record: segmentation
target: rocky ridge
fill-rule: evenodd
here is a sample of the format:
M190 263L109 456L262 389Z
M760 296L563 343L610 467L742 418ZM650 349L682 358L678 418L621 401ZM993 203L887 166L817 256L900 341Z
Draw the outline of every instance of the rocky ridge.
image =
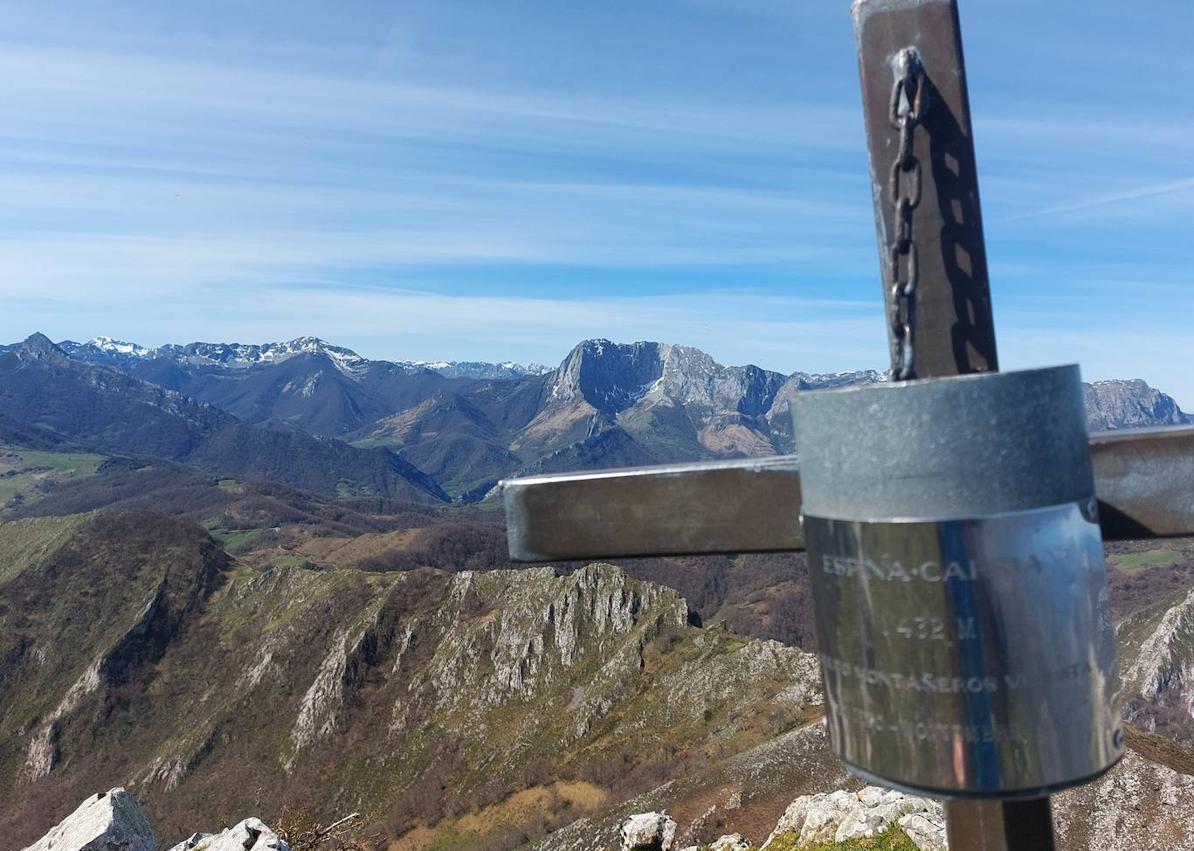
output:
M194 342L186 344L168 344L152 347L100 336L82 343L66 340L56 344L75 359L108 365L130 366L139 361L159 359L172 361L181 365L235 371L279 363L302 354L326 356L341 371L351 376L359 376L371 362L351 349L331 344L317 337L305 336L286 341L255 344ZM386 362L410 370L429 370L449 378L512 380L549 373L552 368L537 364L524 365L512 362L495 363L476 361L431 361L415 360Z
M781 766L761 760L753 772L727 788L725 775L715 781L722 797L686 827L686 792L673 782L630 804L653 803L657 809L622 815L617 822L588 820L557 832L535 846L540 851L578 851L583 848L619 847L624 851L709 851L720 846L742 851L753 848L769 851L796 851L802 847L844 843L848 848L864 848L854 842L884 833L896 847L938 851L948 848L941 804L879 787L861 787L853 780L846 788L802 794L781 811L769 828L741 833L725 832L760 822L750 803L760 787L784 787ZM1110 772L1091 783L1054 796L1054 817L1058 846L1077 851L1160 851L1194 846L1194 751L1169 747L1163 737L1131 731L1127 755ZM835 780L829 772L821 778L822 789L832 789ZM717 839L707 838L710 826L718 826Z
M0 575L0 660L0 798L20 794L27 807L0 812L0 834L29 841L47 829L27 814L62 811L96 783L135 785L163 839L179 841L194 825L253 802L267 815L294 801L332 816L359 808L400 837L416 829L451 835L458 814L444 807L451 800L496 805L529 787L573 796L587 808L655 783L660 766L736 752L806 721L819 704L816 657L793 648L690 626L687 604L671 589L634 580L615 566L594 564L562 575L550 568L450 574L426 569L386 574L276 566L259 573L232 562L199 529L163 517L101 515L82 521L25 521L0 525L0 550L18 544L31 554ZM492 830L527 830L525 826L494 821ZM103 618L74 617L93 606Z
M138 802L126 789L118 787L88 797L77 809L52 828L40 839L21 851L159 851L151 828ZM170 847L167 851L290 851L290 845L259 819L252 816L217 834L193 833L186 839Z
M1121 674L1125 718L1137 727L1152 732L1159 732L1176 741L1194 747L1194 590L1181 592L1130 617L1118 627L1119 640L1126 663Z

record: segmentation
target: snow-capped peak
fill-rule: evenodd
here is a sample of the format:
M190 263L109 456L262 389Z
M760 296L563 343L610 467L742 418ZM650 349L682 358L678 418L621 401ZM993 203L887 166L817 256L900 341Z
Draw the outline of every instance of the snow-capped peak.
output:
M106 336L98 336L90 340L87 344L101 351L111 354L118 354L139 357L147 357L154 351L138 344L124 341L116 340Z
M369 369L370 361L348 348L333 345L316 336L302 336L286 341L255 344L212 342L193 342L185 345L169 344L151 348L105 336L98 336L84 344L64 340L60 345L69 356L108 364L158 358L171 360L181 365L233 371L280 363L298 355L319 355L327 358L342 373L352 378L359 378ZM509 361L500 363L434 360L398 361L395 366L410 370L430 370L450 378L517 379L551 372L552 368L537 364L524 365Z
M316 337L305 336L282 342L272 342L261 344L217 343L193 343L183 346L164 346L159 352L178 361L195 364L217 366L228 369L242 369L265 364L279 363L300 354L318 354L328 357L341 372L352 376L367 366L367 360L349 349L331 345Z
M536 363L525 365L509 361L500 363L469 361L447 361L439 360L433 361L417 360L403 363L408 366L430 370L449 378L502 379L514 379L545 374L553 369Z

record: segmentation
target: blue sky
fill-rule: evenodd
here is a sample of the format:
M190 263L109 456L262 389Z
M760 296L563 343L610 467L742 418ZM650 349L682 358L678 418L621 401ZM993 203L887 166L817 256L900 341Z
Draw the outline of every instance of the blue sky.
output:
M40 329L55 339L107 335L151 345L196 340L262 341L314 334L375 357L557 361L580 338L652 339L700 346L725 363L753 363L783 371L883 367L886 352L849 3L765 0L308 2L2 3L0 166L0 340L14 340ZM1142 377L1194 407L1194 5L1176 2L961 0L1000 349L1005 368L1080 360L1087 378Z

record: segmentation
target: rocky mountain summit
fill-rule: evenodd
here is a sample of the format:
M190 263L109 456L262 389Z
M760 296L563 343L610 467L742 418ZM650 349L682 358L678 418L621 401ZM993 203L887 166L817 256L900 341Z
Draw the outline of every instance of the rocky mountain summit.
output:
M1138 380L1106 380L1084 385L1086 407L1090 430L1095 431L1167 425L1180 425L1194 423L1194 418L1183 412L1172 398Z

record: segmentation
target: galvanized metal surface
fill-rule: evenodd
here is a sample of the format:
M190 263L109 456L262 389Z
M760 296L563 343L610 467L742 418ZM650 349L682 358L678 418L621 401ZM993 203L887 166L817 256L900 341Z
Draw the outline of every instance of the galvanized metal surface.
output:
M622 556L798 551L804 549L803 534L795 521L802 510L799 461L795 455L727 462L709 462L515 479L504 482L511 558L520 561L547 561ZM1194 535L1194 426L1107 432L1090 437L1103 540L1127 540Z
M1096 491L1100 504L1100 519L1105 540L1127 540L1194 535L1194 427L1128 430L1100 433L1091 438L1092 461L1096 479Z
M924 69L926 106L912 145L912 157L919 163L920 200L911 214L910 226L916 259L915 328L914 336L916 376L927 377L997 370L997 357L967 88L956 4L953 0L858 0L853 4L881 268L888 316L899 306L893 303L891 246L896 243L900 226L888 190L893 165L901 157L900 132L890 119L895 60L906 48L914 48ZM895 331L888 329L894 364L900 361Z
M1091 468L1081 381L1076 365L1007 373L990 373L797 394L792 401L794 432L802 452L803 512L841 519L932 519L965 518L1071 502L1092 497Z

